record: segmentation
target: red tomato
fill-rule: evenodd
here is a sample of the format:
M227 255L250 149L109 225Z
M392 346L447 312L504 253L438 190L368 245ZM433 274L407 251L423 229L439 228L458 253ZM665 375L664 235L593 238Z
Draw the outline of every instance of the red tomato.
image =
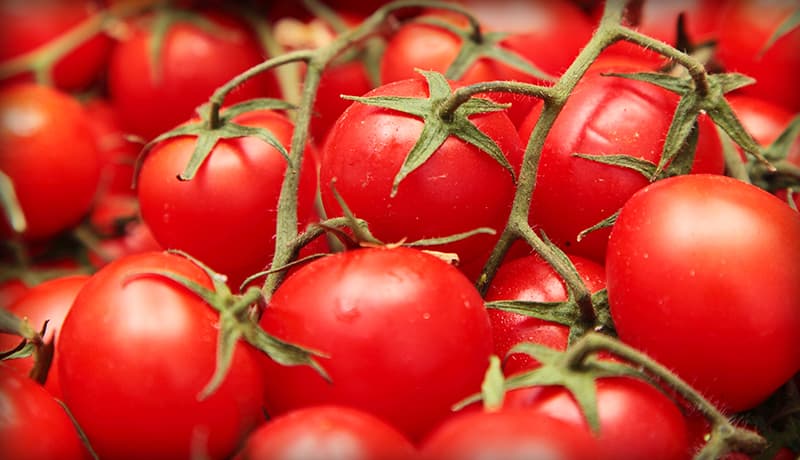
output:
M681 410L662 392L647 382L629 377L600 378L597 382L597 406L600 428L597 438L597 446L592 458L614 460L636 460L641 459L664 460L684 460L688 451L688 432ZM562 421L587 433L591 433L590 427L574 398L564 387L548 386L514 390L506 394L504 407L515 409L525 408Z
M486 153L451 135L423 165L408 175L399 185L396 196L390 196L394 179L425 126L421 118L396 111L355 102L349 107L331 130L322 153L320 176L322 199L329 216L342 215L330 186L335 179L335 188L356 216L369 222L371 231L378 239L388 242L447 236L483 227L501 230L509 212L515 186L510 173ZM512 122L502 113L473 115L470 119L481 131L494 140L516 171L521 161L522 148ZM498 237L484 234L431 249L457 253L466 272L478 271ZM424 98L428 96L427 84L418 78L387 84L369 92L366 96L398 96Z
M255 137L248 137L220 140L192 180L183 182L177 178L187 164L196 144L196 137L184 136L166 140L158 144L147 154L140 171L137 184L142 216L158 242L165 248L175 248L187 252L219 272L228 275L231 285L237 285L248 276L263 269L270 263L274 250L278 199L286 167L286 160L274 147ZM234 120L238 124L268 129L288 151L294 126L285 116L271 111L255 111L238 116ZM316 186L313 154L310 146L304 154L304 162L300 185L299 216L301 226L316 220L313 202Z
M22 236L29 240L39 240L48 238L75 225L88 211L97 190L100 178L100 160L97 148L92 137L87 116L78 102L67 94L45 86L25 83L0 88L0 170L10 177L27 222L27 229ZM6 236L10 234L9 224L2 219L0 233Z
M267 373L266 399L268 413L278 415L298 408L321 404L339 404L354 407L376 415L398 428L413 440L417 440L434 425L449 414L451 405L479 390L491 351L491 334L488 316L479 293L458 270L441 260L415 249L383 247L350 251L312 261L290 276L275 292L260 322L264 329L274 336L326 354L319 362L333 380L330 384L310 368L286 367L271 363Z
M27 319L33 328L40 331L47 320L47 329L44 337L45 341L55 340L57 342L62 323L79 291L90 277L84 275L74 275L54 279L38 285L30 289L15 302L8 307L8 311L22 318ZM61 398L61 392L58 375L59 355L55 353L44 387L56 398ZM5 361L8 366L14 368L27 375L33 367L33 357ZM12 348L20 342L20 338L13 335L0 333L0 350L7 350Z
M211 280L197 265L182 257L168 253L151 252L118 259L97 272L80 291L63 325L57 348L60 355L59 374L64 400L101 458L128 459L157 458L187 458L193 455L214 459L228 458L262 418L263 364L266 360L260 352L243 342L236 345L230 370L218 390L204 400L197 398L215 371L220 316L200 298L177 284L159 276L145 274L158 270L175 273L207 288L211 288Z
M261 50L251 31L235 19L217 12L207 12L200 17L213 23L215 28L209 32L189 22L181 21L173 24L166 35L158 64L160 71L157 77L151 64L149 44L153 35L151 16L142 17L130 24L129 36L115 46L109 63L108 80L110 97L126 131L150 139L193 117L198 106L206 102L216 89L238 74L264 60ZM273 74L265 73L244 84L225 99L230 104L256 97L274 96L279 94Z
M393 427L369 413L342 406L315 406L290 412L268 422L252 433L248 438L243 449L237 456L240 460L323 460L337 458L352 460L409 460L415 457L416 451L413 445L399 432Z
M608 228L591 232L578 243L577 234L617 212L629 197L649 183L646 177L635 171L574 156L575 153L602 155L625 154L658 164L678 99L677 95L654 85L619 77L605 76L592 72L583 78L564 107L548 135L541 156L530 213L531 224L545 232L549 238L566 252L603 262L609 232ZM725 169L719 138L712 121L702 114L699 119L700 133L692 172L722 174ZM521 129L521 137L525 140L529 138L542 107L541 103L528 116Z
M723 408L739 412L761 402L800 369L800 350L797 346L800 324L800 215L769 193L734 179L716 175L686 175L659 181L638 192L624 206L610 236L607 260L607 287L612 316L620 339L658 360Z
M26 1L20 0L0 1L0 28L5 38L0 43L0 65L12 59L33 51L58 39L63 35L98 13L98 7L95 1L88 0L70 1L54 0ZM98 80L107 63L112 43L109 37L101 32L88 40L56 61L51 70L52 83L58 88L68 91L85 89ZM27 74L22 77L27 80L31 79L31 74Z
M0 362L0 416L0 446L2 446L3 458L10 460L40 460L55 459L74 460L87 460L91 458L82 443L72 421L61 405L46 390L23 374Z
M765 49L770 38L780 25L797 10L796 0L731 0L722 17L722 26L716 50L716 56L727 71L743 73L756 79L756 83L738 90L743 94L753 95L781 105L794 112L800 111L800 94L797 90L797 81L795 77L800 71L800 55L797 51L800 47L800 27L796 27Z
M569 424L555 418L525 410L504 409L498 412L468 412L451 417L430 433L421 447L422 458L428 460L471 460L492 459L515 460L553 459L587 460L596 458L594 451L594 439L583 430L576 429Z
M567 293L563 281L553 268L537 255L533 254L528 256L508 261L502 264L498 270L486 295L486 301L505 300L513 300L547 302L567 301ZM489 315L492 326L495 355L505 358L510 349L521 342L533 342L561 350L566 349L570 327L523 315L489 308ZM569 257L590 292L595 292L605 287L605 273L603 267L590 260L574 256ZM509 375L539 366L535 360L524 354L515 354L508 357L503 366L504 374Z

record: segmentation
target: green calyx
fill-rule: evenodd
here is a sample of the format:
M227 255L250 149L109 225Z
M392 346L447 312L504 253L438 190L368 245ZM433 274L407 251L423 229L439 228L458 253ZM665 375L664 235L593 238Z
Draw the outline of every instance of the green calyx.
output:
M403 164L394 179L390 197L394 197L402 180L427 161L450 135L456 137L474 146L488 155L510 173L512 178L516 179L514 170L497 144L489 137L478 129L469 117L473 115L505 110L507 105L495 103L486 99L473 98L462 104L454 111L441 114L439 108L452 94L452 90L444 76L436 72L418 70L425 76L429 89L429 98L421 98L394 96L379 96L365 97L343 96L347 99L368 105L385 108L420 117L425 123L418 140L406 157Z
M252 307L264 302L263 296L258 288L251 288L241 295L233 295L226 283L226 278L185 253L178 251L169 251L187 258L204 270L212 281L213 289L206 288L198 283L183 276L169 271L151 271L134 276L156 275L173 281L184 287L200 298L210 307L218 311L220 316L216 363L215 371L211 379L198 395L198 399L202 400L213 394L223 382L232 362L236 344L242 339L266 354L277 363L287 366L305 365L310 367L326 380L330 382L330 377L317 361L316 357L324 357L321 353L303 348L278 339L268 334L256 323L251 315Z

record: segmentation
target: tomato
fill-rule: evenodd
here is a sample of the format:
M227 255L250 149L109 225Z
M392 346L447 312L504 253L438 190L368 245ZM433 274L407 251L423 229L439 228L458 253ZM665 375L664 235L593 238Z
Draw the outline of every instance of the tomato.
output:
M794 76L800 72L800 56L797 52L800 47L800 27L796 26L766 49L769 39L782 23L796 11L798 5L792 0L731 0L728 8L724 10L722 17L722 26L716 50L716 56L726 71L743 73L756 79L756 83L738 90L742 93L769 100L794 112L800 111L800 95L796 90L796 80Z
M660 160L665 140L678 100L677 95L651 84L590 72L580 81L547 136L541 155L531 207L530 224L545 232L549 238L566 252L599 261L604 261L609 228L601 229L587 234L581 241L577 241L578 234L617 212L631 195L648 184L648 179L640 173L623 167L613 166L574 156L575 153L601 155L625 154L657 164ZM725 168L719 138L711 119L702 113L699 119L699 136L692 172L722 174ZM528 116L520 130L523 140L529 138L542 107L540 103Z
M265 357L257 350L241 342L236 344L230 369L220 387L206 399L200 400L198 396L214 374L220 316L196 295L174 282L150 273L159 270L177 274L210 289L211 281L204 271L188 259L168 253L150 252L121 258L102 268L82 288L64 322L57 346L60 355L59 376L64 400L83 429L99 457L119 459L164 458L187 458L195 454L217 460L231 455L251 430L262 420Z
M58 278L44 282L30 289L15 302L8 307L8 311L22 318L27 319L33 328L40 331L47 320L47 327L44 341L57 340L63 322L77 294L89 278L87 275L72 275ZM55 354L44 386L54 397L61 398L61 393L58 375L58 368L59 356ZM33 366L33 357L16 359L6 361L7 365L16 369L25 374L29 373ZM0 334L0 350L7 350L12 348L20 342L20 337L7 334Z
M293 411L269 421L251 434L237 458L241 460L289 460L293 459L314 460L337 458L352 460L399 460L415 458L416 448L397 430L371 414L343 406L316 406Z
M0 65L53 42L94 15L99 14L96 2L89 0L70 1L50 0L33 1L11 0L0 2L0 28L3 32L4 39L0 43ZM52 83L58 88L66 91L83 90L97 81L106 66L112 43L110 38L102 32L98 33L56 61L51 70ZM14 77L12 81L31 80L31 73Z
M687 427L681 411L670 398L649 383L629 376L597 379L597 406L599 421L599 432L596 436L597 446L592 458L613 460L624 459L680 460L685 458L689 448ZM578 429L591 433L588 423L574 398L565 388L557 386L527 388L509 391L506 395L504 407L530 410L560 420Z
M210 32L191 22L179 21L173 24L167 32L158 62L158 71L151 64L149 44L153 36L152 16L141 17L129 24L129 36L117 44L111 55L108 73L108 89L112 103L126 131L143 137L149 140L194 116L196 108L207 101L216 89L241 72L263 61L264 57L252 32L235 18L213 11L199 17L214 24ZM230 104L256 97L275 96L279 94L273 74L266 73L245 83L226 98L226 103Z
M532 342L562 350L566 349L569 333L569 326L550 322L524 315L495 309L488 309L492 326L494 347L494 354L506 359L503 366L504 374L509 375L538 366L535 360L524 354L516 354L506 357L510 349L521 342ZM563 281L553 268L537 255L533 254L528 256L504 262L499 268L485 297L487 301L506 300L514 300L544 302L558 302L567 300L567 293ZM595 292L605 287L605 272L603 267L591 260L571 255L570 259L590 292Z
M387 242L449 236L483 227L501 230L509 212L515 186L511 173L483 151L451 135L426 162L402 180L394 197L390 196L394 179L422 131L424 124L421 118L396 111L355 102L349 107L332 128L323 149L320 170L320 184L323 203L330 217L342 214L331 187L335 180L335 188L356 216L367 221L373 234L380 240ZM513 168L518 171L523 148L513 125L502 112L473 115L469 120L497 144ZM430 248L459 254L462 267L472 276L480 269L498 236L480 234L461 241ZM427 84L418 78L387 84L369 92L365 96L398 96L424 98L428 96Z
M248 276L265 268L271 261L274 251L278 199L286 167L286 160L277 149L256 137L248 137L220 140L192 180L182 181L177 178L188 163L197 141L195 137L183 136L166 140L156 145L147 155L142 165L137 183L142 217L159 243L165 248L175 248L187 252L219 272L229 276L232 285L237 285ZM285 116L271 111L254 111L235 117L233 121L239 124L267 129L288 151L294 126ZM310 145L304 154L300 186L299 217L301 226L316 220L313 202L316 189L314 160Z
M422 458L429 460L467 460L492 459L515 460L554 459L589 460L594 458L594 440L583 430L576 430L569 424L555 418L525 410L504 409L497 412L469 412L455 415L436 428L426 439L421 447Z
M100 180L100 158L89 127L89 122L80 104L67 94L49 87L28 83L23 83L0 88L0 170L10 177L27 223L23 238L30 240L44 240L75 225L88 212ZM9 225L3 218L0 233L10 235Z
M55 458L69 460L87 460L91 458L82 443L72 421L61 405L46 390L23 374L0 361L0 446L2 446L3 458L10 460L43 460Z
M334 404L350 406L376 415L399 429L413 440L418 440L435 424L449 414L451 405L479 390L491 351L491 334L489 320L480 295L463 274L445 262L415 249L380 247L343 252L313 261L296 271L277 289L264 313L260 323L267 332L279 338L320 352L328 357L318 358L333 382L329 384L311 368L285 367L270 362L266 387L267 411L272 415L279 415L298 408L321 404Z
M669 368L722 408L735 411L751 408L762 401L800 369L800 350L797 346L800 325L800 215L769 193L734 179L716 175L685 175L659 181L636 193L624 206L610 235L606 268L608 294L612 317L620 339L646 353Z

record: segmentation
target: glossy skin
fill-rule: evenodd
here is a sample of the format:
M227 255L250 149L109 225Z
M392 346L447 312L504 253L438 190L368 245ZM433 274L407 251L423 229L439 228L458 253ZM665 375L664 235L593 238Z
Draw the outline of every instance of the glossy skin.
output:
M593 439L589 434L557 419L530 411L505 408L497 412L472 412L455 415L436 428L426 439L421 446L421 457L426 460L479 460L486 459L509 460L587 460L596 458Z
M407 176L400 184L395 198L390 197L393 180L422 131L423 121L418 117L391 110L354 102L331 129L323 150L320 171L320 183L323 202L329 216L342 215L329 184L334 180L336 189L356 216L369 222L372 233L380 240L386 242L448 236L482 227L493 228L499 232L505 223L513 197L514 185L511 174L486 153L452 136L445 141L427 162ZM502 112L470 117L476 126L495 141L516 171L521 160L522 148L512 123ZM459 254L463 266L485 261L498 236L482 234L458 242L429 248ZM421 98L428 96L427 83L418 79L390 83L366 94L371 96L390 95Z
M277 149L257 138L247 137L219 141L192 181L181 181L176 177L185 168L196 144L196 137L185 136L162 141L148 153L139 174L137 185L142 217L162 247L179 249L189 253L217 271L229 276L232 286L236 286L248 276L264 269L273 257L278 200L287 162ZM235 118L235 123L268 129L288 151L294 125L284 116L272 111L256 111ZM313 155L309 147L304 154L304 164L300 182L299 217L301 226L316 220L313 203L316 184Z
M612 317L620 338L630 345L643 351L674 371L721 407L733 411L749 409L762 401L800 369L800 349L796 346L800 331L800 269L800 215L769 193L731 178L708 175L689 175L659 181L633 196L624 207L611 233L607 261L607 285ZM745 385L741 376L748 376Z
M364 249L341 253L311 262L286 279L273 296L260 322L266 331L278 337L328 355L318 360L333 380L332 385L308 367L285 367L270 362L266 383L267 412L274 416L302 407L320 404L343 404L380 416L415 441L449 414L451 405L479 390L491 351L491 334L488 316L478 292L458 270L438 259L414 249L400 247Z
M603 155L624 154L658 163L672 116L678 102L678 96L654 85L617 77L607 77L593 71L582 79L557 119L545 142L539 165L536 186L533 194L530 218L533 226L546 232L549 238L566 252L585 257L603 263L609 232L608 228L592 232L579 242L576 235L615 213L631 195L649 183L646 177L635 171L576 157L572 153ZM711 120L701 115L699 140L692 172L722 174L725 169L718 136ZM521 139L528 139L541 110L539 105L529 115L520 131Z
M650 384L640 380L625 377L601 378L597 383L597 400L600 429L593 458L612 460L636 460L641 459L664 460L685 460L688 449L688 431L681 411L669 398ZM520 409L525 408L560 420L590 435L591 430L582 413L571 394L562 387L534 387L507 392L504 407Z
M100 157L89 127L87 117L77 100L62 92L48 87L27 83L23 83L0 88L0 169L11 178L28 226L22 237L29 240L43 240L73 226L88 212L100 180ZM2 218L0 234L8 236L12 230Z
M738 90L742 93L769 100L794 112L800 111L800 94L797 90L797 81L795 77L800 71L800 56L797 52L800 47L800 28L796 27L777 41L762 54L762 49L779 25L798 8L794 0L731 0L729 7L724 11L716 55L726 71L743 73L756 79L756 83Z
M563 281L553 268L535 254L505 262L498 270L485 297L487 301L500 300L515 300L549 302L567 301L567 295ZM493 334L494 354L504 359L511 348L520 342L531 342L545 345L562 350L566 348L570 329L566 326L519 314L489 308ZM595 262L581 257L571 256L571 260L590 292L595 292L605 287L605 275L604 268ZM513 354L506 359L503 366L504 374L510 375L520 371L538 367L538 362L524 354Z
M29 290L15 302L8 307L8 311L21 318L25 318L34 329L40 331L47 320L47 328L44 341L58 340L58 335L64 320L77 294L90 277L85 275L74 275L54 279L35 286ZM59 357L57 352L53 358L46 382L45 387L54 397L61 398L61 392L58 375ZM33 357L15 359L4 361L8 366L16 369L20 372L27 375L34 366ZM0 334L0 350L7 350L12 348L20 342L21 338L8 334Z
M75 427L63 407L43 387L16 370L0 362L0 444L4 458L10 460L45 460L57 458L67 460L87 460L91 458L81 442Z
M335 458L354 460L410 460L415 457L416 449L401 433L383 421L365 412L342 406L314 406L285 414L264 424L249 436L242 451L236 456L240 460L325 460Z
M209 381L215 368L219 315L195 295L171 281L160 277L141 275L159 269L181 275L206 287L212 285L206 274L193 263L179 256L159 251L120 258L97 272L81 291L63 325L58 346L60 357L59 375L64 399L101 458L130 459L153 458L189 458L191 452L202 452L206 458L219 459L230 456L253 428L262 421L263 355L242 341L236 345L230 370L221 386L205 400L199 401L197 396Z
M96 2L89 0L72 1L48 0L31 2L18 0L0 2L0 29L6 38L0 41L0 64L35 50L42 46L54 41L99 12ZM101 32L94 36L55 62L51 76L53 83L57 88L67 91L83 90L98 80L107 63L112 44L110 37ZM32 74L24 74L13 78L13 81L32 80Z
M216 89L241 72L263 61L264 57L252 33L242 24L233 18L217 13L207 13L203 17L220 27L220 33L210 34L187 22L179 22L173 25L165 39L160 60L161 78L156 81L150 63L148 45L152 33L150 24L153 18L143 17L130 24L132 32L127 39L117 44L111 56L108 73L109 95L126 131L143 137L149 140L195 116L195 109L209 98ZM278 93L274 76L266 73L249 81L230 94L224 103L231 104L256 97L275 97Z

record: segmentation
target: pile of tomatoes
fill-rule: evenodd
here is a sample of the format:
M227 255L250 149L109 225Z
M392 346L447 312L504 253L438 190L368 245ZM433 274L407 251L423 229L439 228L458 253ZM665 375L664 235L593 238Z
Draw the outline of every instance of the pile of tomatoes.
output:
M0 234L0 457L7 459L81 458L120 459L585 459L796 458L800 449L800 294L800 7L792 0L595 1L591 0L305 1L10 0L0 3Z

